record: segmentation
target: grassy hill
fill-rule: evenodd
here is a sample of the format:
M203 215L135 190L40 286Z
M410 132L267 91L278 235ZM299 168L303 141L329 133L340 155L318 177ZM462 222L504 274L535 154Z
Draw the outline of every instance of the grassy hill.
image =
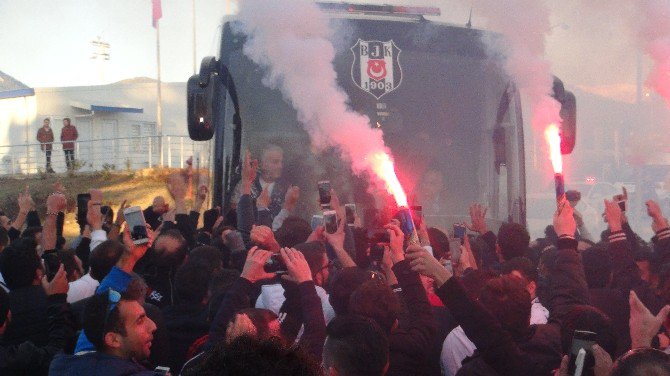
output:
M62 174L44 175L25 177L6 177L0 178L0 208L5 211L10 218L14 217L18 211L17 196L27 185L39 212L42 217L46 210L45 206L46 198L53 190L52 185L59 180L66 189L65 193L68 203L65 219L64 236L68 239L79 235L79 228L75 220L76 212L76 196L80 193L85 193L92 188L97 188L103 190L103 205L110 205L116 213L122 201L127 198L129 206L139 205L144 208L150 205L155 196L160 195L170 198L165 186L166 177L175 169L149 169L132 172L104 172L66 175Z

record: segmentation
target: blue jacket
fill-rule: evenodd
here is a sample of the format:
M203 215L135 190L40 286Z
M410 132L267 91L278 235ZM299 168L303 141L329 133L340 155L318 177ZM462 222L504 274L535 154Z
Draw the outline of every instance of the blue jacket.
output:
M86 375L109 376L127 376L131 375L144 376L153 376L162 374L148 370L141 365L130 360L126 360L113 356L96 352L90 352L80 355L69 355L62 353L58 354L52 362L49 371L49 376L79 376Z

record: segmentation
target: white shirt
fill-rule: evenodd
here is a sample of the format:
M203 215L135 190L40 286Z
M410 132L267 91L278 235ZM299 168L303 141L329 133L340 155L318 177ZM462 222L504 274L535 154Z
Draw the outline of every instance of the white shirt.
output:
M98 245L107 240L107 234L104 230L100 229L102 230L93 230L91 233L91 241L89 249L91 250L95 249Z
M466 335L461 326L457 326L447 336L442 347L440 363L442 371L442 375L447 376L451 376L455 375L462 365L462 361L467 357L472 356L476 348ZM540 303L537 297L532 302L530 324L547 324L549 313L547 309Z
M261 293L256 302L255 308L267 309L273 311L277 316L284 301L285 301L284 290L281 284L273 284L269 285L263 285ZM328 324L335 316L334 310L330 304L328 299L328 295L324 289L319 286L315 286L317 294L322 302L322 307L324 314L325 323Z
M78 301L89 297L94 295L96 290L99 285L99 281L98 281L93 278L88 273L76 281L74 281L69 283L69 288L66 299L68 303L73 303Z
M5 283L4 278L0 272L0 287L6 291L7 292L9 292L9 288L7 287Z

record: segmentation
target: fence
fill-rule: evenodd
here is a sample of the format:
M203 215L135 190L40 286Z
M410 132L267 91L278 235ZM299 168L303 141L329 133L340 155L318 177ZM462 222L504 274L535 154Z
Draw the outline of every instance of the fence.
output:
M85 172L105 170L133 170L157 166L174 167L183 167L186 159L190 156L197 155L209 147L209 143L196 143L187 136L152 136L85 140L75 142L75 163L77 171ZM16 145L0 145L0 176L15 175L28 175L46 172L46 156L39 143ZM67 171L65 158L61 142L54 142L51 159L52 168L58 173Z

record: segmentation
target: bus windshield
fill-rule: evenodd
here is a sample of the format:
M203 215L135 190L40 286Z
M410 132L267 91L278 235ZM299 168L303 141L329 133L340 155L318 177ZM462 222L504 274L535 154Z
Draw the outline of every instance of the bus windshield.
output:
M501 101L509 87L509 80L483 52L477 31L432 24L432 39L414 38L418 32L425 33L428 25L396 21L386 28L379 22L352 20L346 22L351 31L345 41L333 41L340 47L334 63L340 85L349 96L352 109L368 116L372 126L381 128L395 160L397 173L413 204L421 206L428 225L446 226L467 216L470 203L479 202L495 208L489 212L494 219L506 220L510 214L507 200L509 187L519 187L521 181L511 182L496 162L493 138L495 128L505 127L509 138L519 137L521 125L508 121L499 125L497 118ZM318 180L329 179L336 190L342 194L341 202L354 202L365 207L374 207L365 179L353 177L346 163L340 161L335 150L315 154L310 147L309 136L297 119L295 110L283 98L279 91L267 88L262 82L264 71L246 58L239 45L222 53L222 59L235 79L244 126L242 146L256 152L269 142L284 148L284 164L283 177L292 184L299 185L308 198L304 199L303 214L314 214L316 199L310 198ZM389 46L391 42L397 51L393 74L395 82L393 89L382 93L366 89L358 76L360 43L376 42ZM513 164L518 171L521 165L518 151L506 150L503 171ZM506 142L512 145L522 145L522 142Z

